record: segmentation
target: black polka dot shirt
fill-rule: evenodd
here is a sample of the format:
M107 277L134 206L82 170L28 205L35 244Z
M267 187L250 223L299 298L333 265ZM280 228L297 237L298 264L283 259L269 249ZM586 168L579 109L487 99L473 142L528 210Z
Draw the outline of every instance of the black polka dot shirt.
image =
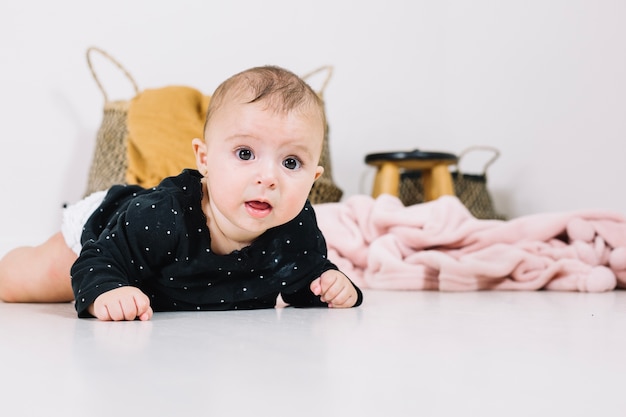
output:
M284 225L268 230L249 246L226 255L212 253L210 235L201 206L202 191L200 174L194 170L185 170L178 176L167 178L155 188L145 189L138 186L112 186L103 202L86 223L82 235L83 248L79 257L70 270L78 317L90 317L87 309L101 293L123 286L136 286L149 296L154 311L255 309L274 307L278 293L288 304L299 307L327 306L309 290L310 283L328 269L338 269L327 257L326 243L317 223L313 208L308 201L296 218ZM358 295L358 306L362 300L362 292L355 285Z

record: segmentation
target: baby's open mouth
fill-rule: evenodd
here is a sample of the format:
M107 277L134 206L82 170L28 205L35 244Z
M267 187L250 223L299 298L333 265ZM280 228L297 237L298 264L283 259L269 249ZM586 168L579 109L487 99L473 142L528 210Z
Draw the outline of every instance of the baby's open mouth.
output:
M247 201L245 204L251 214L256 217L262 217L270 213L272 209L272 205L266 202L258 201Z
M258 210L266 210L271 208L271 206L270 204L266 202L256 201L250 201L246 203L252 208Z

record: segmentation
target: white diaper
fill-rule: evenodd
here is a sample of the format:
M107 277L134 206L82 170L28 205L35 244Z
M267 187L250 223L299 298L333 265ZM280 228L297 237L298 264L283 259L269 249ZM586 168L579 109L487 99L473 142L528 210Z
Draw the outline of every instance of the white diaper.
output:
M68 206L64 209L61 227L61 231L66 243L76 254L80 254L82 248L81 241L81 237L84 225L91 215L100 205L106 195L107 191L98 191L73 204Z

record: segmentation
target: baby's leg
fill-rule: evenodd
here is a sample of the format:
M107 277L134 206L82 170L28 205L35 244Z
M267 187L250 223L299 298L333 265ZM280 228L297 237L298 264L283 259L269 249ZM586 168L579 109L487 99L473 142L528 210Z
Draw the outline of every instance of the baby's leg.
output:
M0 261L0 299L6 302L68 302L74 300L70 279L70 268L78 256L67 246L61 233L57 233L41 245L32 247L21 247L14 249L5 255Z

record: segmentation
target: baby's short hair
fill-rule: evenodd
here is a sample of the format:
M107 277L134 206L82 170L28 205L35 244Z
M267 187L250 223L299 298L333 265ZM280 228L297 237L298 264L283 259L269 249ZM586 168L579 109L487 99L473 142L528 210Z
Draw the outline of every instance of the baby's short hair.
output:
M245 103L267 102L268 108L276 111L285 113L295 110L312 108L318 110L324 127L326 122L323 102L319 95L300 77L288 70L277 66L261 66L248 69L232 76L218 86L210 100L204 127L205 132L208 124L216 111L228 100L234 100L238 98L246 99Z

